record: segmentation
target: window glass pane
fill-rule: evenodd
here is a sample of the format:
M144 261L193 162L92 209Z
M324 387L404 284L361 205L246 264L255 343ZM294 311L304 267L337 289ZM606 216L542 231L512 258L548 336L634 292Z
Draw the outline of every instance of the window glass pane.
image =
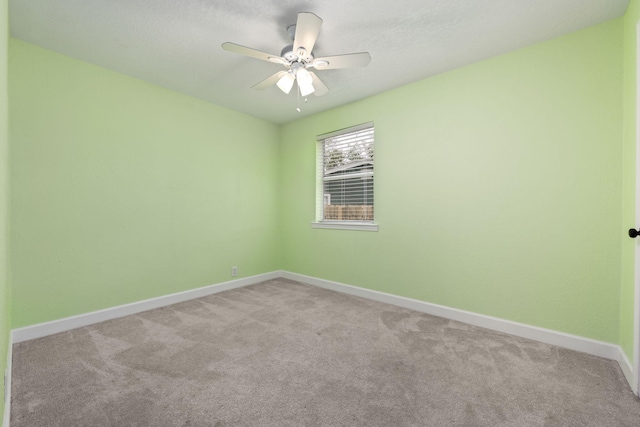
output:
M373 222L374 188L374 129L372 125L367 127L359 126L357 130L346 130L342 133L334 133L329 137L320 140L322 146L323 220L354 221Z

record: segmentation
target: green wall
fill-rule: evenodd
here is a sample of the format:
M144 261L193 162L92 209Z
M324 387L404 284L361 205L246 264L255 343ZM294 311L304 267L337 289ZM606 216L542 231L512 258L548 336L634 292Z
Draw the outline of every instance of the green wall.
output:
M627 237L627 230L632 227L639 226L636 222L635 216L636 192L636 85L636 65L637 61L636 30L637 24L640 19L640 0L631 0L630 4L624 17L624 57L623 138L623 220L621 233L622 237L622 270L620 320L620 345L630 361L633 361L634 323L634 297L635 292L634 273L634 253L637 242Z
M239 266L239 278L274 271L280 266L277 226L277 182L279 130L278 126L12 39L9 45L11 167L12 192L11 209L13 327L15 328L230 280L231 266Z
M283 244L283 269L613 343L619 341L620 257L622 151L622 18L597 26L396 89L362 101L287 124L282 129L280 192ZM376 130L376 218L380 232L311 229L315 208L315 135L373 120Z
M8 148L9 144L8 125L8 40L9 36L8 21L8 0L0 0L0 378L4 375L7 361L8 345L11 327L10 310L9 261L8 213L9 209L9 160ZM4 387L0 387L0 423L3 419L4 409Z

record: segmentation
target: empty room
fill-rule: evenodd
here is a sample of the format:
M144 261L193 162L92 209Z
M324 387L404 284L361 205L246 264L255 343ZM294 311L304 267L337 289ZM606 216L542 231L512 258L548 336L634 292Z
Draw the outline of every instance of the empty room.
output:
M640 0L411 0L401 1L99 0L0 0L0 367L4 373L0 410L3 427L163 426L640 426L640 168L638 144Z

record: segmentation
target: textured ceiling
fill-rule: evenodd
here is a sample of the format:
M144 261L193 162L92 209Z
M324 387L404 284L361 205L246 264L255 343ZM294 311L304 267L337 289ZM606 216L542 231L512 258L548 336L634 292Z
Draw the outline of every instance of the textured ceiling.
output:
M630 0L325 0L321 1L289 0L9 0L11 36L60 53L276 123L283 123L354 101L449 70L622 16ZM369 51L373 59L367 68L317 71L318 75L331 90L323 97L310 96L296 113L297 99L295 91L286 96L274 86L262 91L252 90L251 86L279 70L282 66L224 51L219 45L228 41L279 55L282 48L291 42L285 28L296 22L297 12L315 12L324 22L314 51L315 57Z

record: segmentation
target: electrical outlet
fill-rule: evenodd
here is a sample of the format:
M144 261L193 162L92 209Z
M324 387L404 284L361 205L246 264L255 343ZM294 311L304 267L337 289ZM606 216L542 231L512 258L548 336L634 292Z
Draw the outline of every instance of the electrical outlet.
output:
M236 276L238 275L238 270L237 266L233 266L231 269L231 276L235 277Z

